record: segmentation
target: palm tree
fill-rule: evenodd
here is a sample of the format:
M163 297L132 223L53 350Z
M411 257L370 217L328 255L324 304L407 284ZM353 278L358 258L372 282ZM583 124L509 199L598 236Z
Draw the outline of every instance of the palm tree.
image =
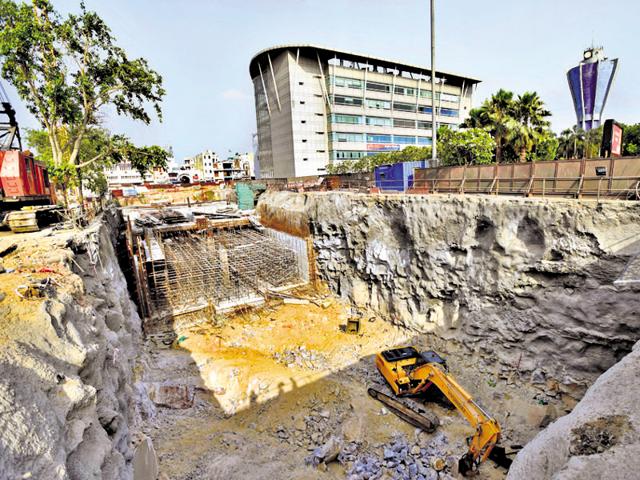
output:
M509 135L509 128L512 118L514 105L513 100L513 93L500 88L489 100L484 103L482 108L484 108L489 122L488 126L493 136L496 143L496 163L501 163L503 155L502 155L504 144Z
M570 129L564 129L560 134L558 139L559 143L558 152L561 157L568 159L573 146L573 131Z
M486 103L478 108L471 109L469 113L469 117L460 124L460 128L488 128L490 125L490 121L486 107Z
M508 123L508 134L518 152L520 162L526 162L527 155L544 129L549 126L549 122L545 119L552 114L545 107L543 102L536 92L526 92L521 95L512 103L513 121Z

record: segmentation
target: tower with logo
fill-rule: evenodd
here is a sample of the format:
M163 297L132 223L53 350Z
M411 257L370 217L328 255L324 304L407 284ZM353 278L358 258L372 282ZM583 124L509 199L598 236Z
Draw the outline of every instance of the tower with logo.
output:
M602 115L614 78L618 65L618 59L610 59L606 58L602 47L591 47L583 52L583 60L576 66L567 71L567 77L577 117L577 125L585 131L598 127L601 123Z

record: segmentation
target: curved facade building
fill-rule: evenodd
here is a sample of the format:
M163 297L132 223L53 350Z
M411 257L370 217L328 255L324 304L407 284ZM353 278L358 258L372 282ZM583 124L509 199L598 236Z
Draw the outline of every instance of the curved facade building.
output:
M567 77L577 117L577 125L584 130L590 130L599 126L602 120L602 115L618 65L618 59L606 59L602 48L591 48L584 51L583 59L578 66L574 67L567 72Z
M378 152L398 150L410 145L430 145L432 106L430 68L395 61L309 45L285 45L262 50L250 61L250 74L254 85L258 140L257 161L261 178L275 178L324 174L329 163L358 159ZM438 71L435 101L438 125L448 124L455 128L467 117L477 79Z

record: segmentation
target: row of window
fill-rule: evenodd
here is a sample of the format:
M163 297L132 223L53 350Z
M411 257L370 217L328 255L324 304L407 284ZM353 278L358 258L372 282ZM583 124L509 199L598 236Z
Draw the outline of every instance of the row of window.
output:
M363 80L337 76L330 76L330 81L336 86L363 90L364 81ZM367 81L365 90L386 93L391 93L392 85L381 83ZM410 87L398 86L393 86L393 90L395 94L415 97L418 96L418 89ZM442 93L436 92L436 100L440 100L450 102L459 102L459 95L447 93ZM432 99L432 92L428 89L419 89L419 98Z
M393 107L393 110L406 112L430 114L432 113L432 106L418 105L414 103L390 102L382 100L370 99L364 99L365 105L369 108L376 109L391 110ZM354 97L339 95L335 95L332 99L336 105L355 106L359 107L363 105L363 99L359 97ZM457 109L441 108L437 108L436 113L442 116L457 117L459 112Z
M429 145L431 144L431 138L427 137L404 135L390 135L370 134L358 133L336 132L332 132L331 136L332 142L364 142L371 143L382 144Z
M430 130L432 127L432 122L409 119L394 119L382 117L342 114L331 114L331 123L376 126L419 129L424 130ZM448 124L442 121L441 125L446 125L453 129L457 128L457 124Z

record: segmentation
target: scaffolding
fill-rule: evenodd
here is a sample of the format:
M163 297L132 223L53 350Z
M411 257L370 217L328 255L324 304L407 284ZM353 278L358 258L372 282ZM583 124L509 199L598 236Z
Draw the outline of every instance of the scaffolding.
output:
M139 237L139 247L144 253L144 270L147 284L146 295L149 313L156 315L168 313L172 316L212 307L217 311L222 311L241 305L260 303L269 291L277 291L306 281L300 267L299 256L303 253L254 228L240 225L221 229L210 228L197 230L164 230L151 228L145 229L144 236Z

